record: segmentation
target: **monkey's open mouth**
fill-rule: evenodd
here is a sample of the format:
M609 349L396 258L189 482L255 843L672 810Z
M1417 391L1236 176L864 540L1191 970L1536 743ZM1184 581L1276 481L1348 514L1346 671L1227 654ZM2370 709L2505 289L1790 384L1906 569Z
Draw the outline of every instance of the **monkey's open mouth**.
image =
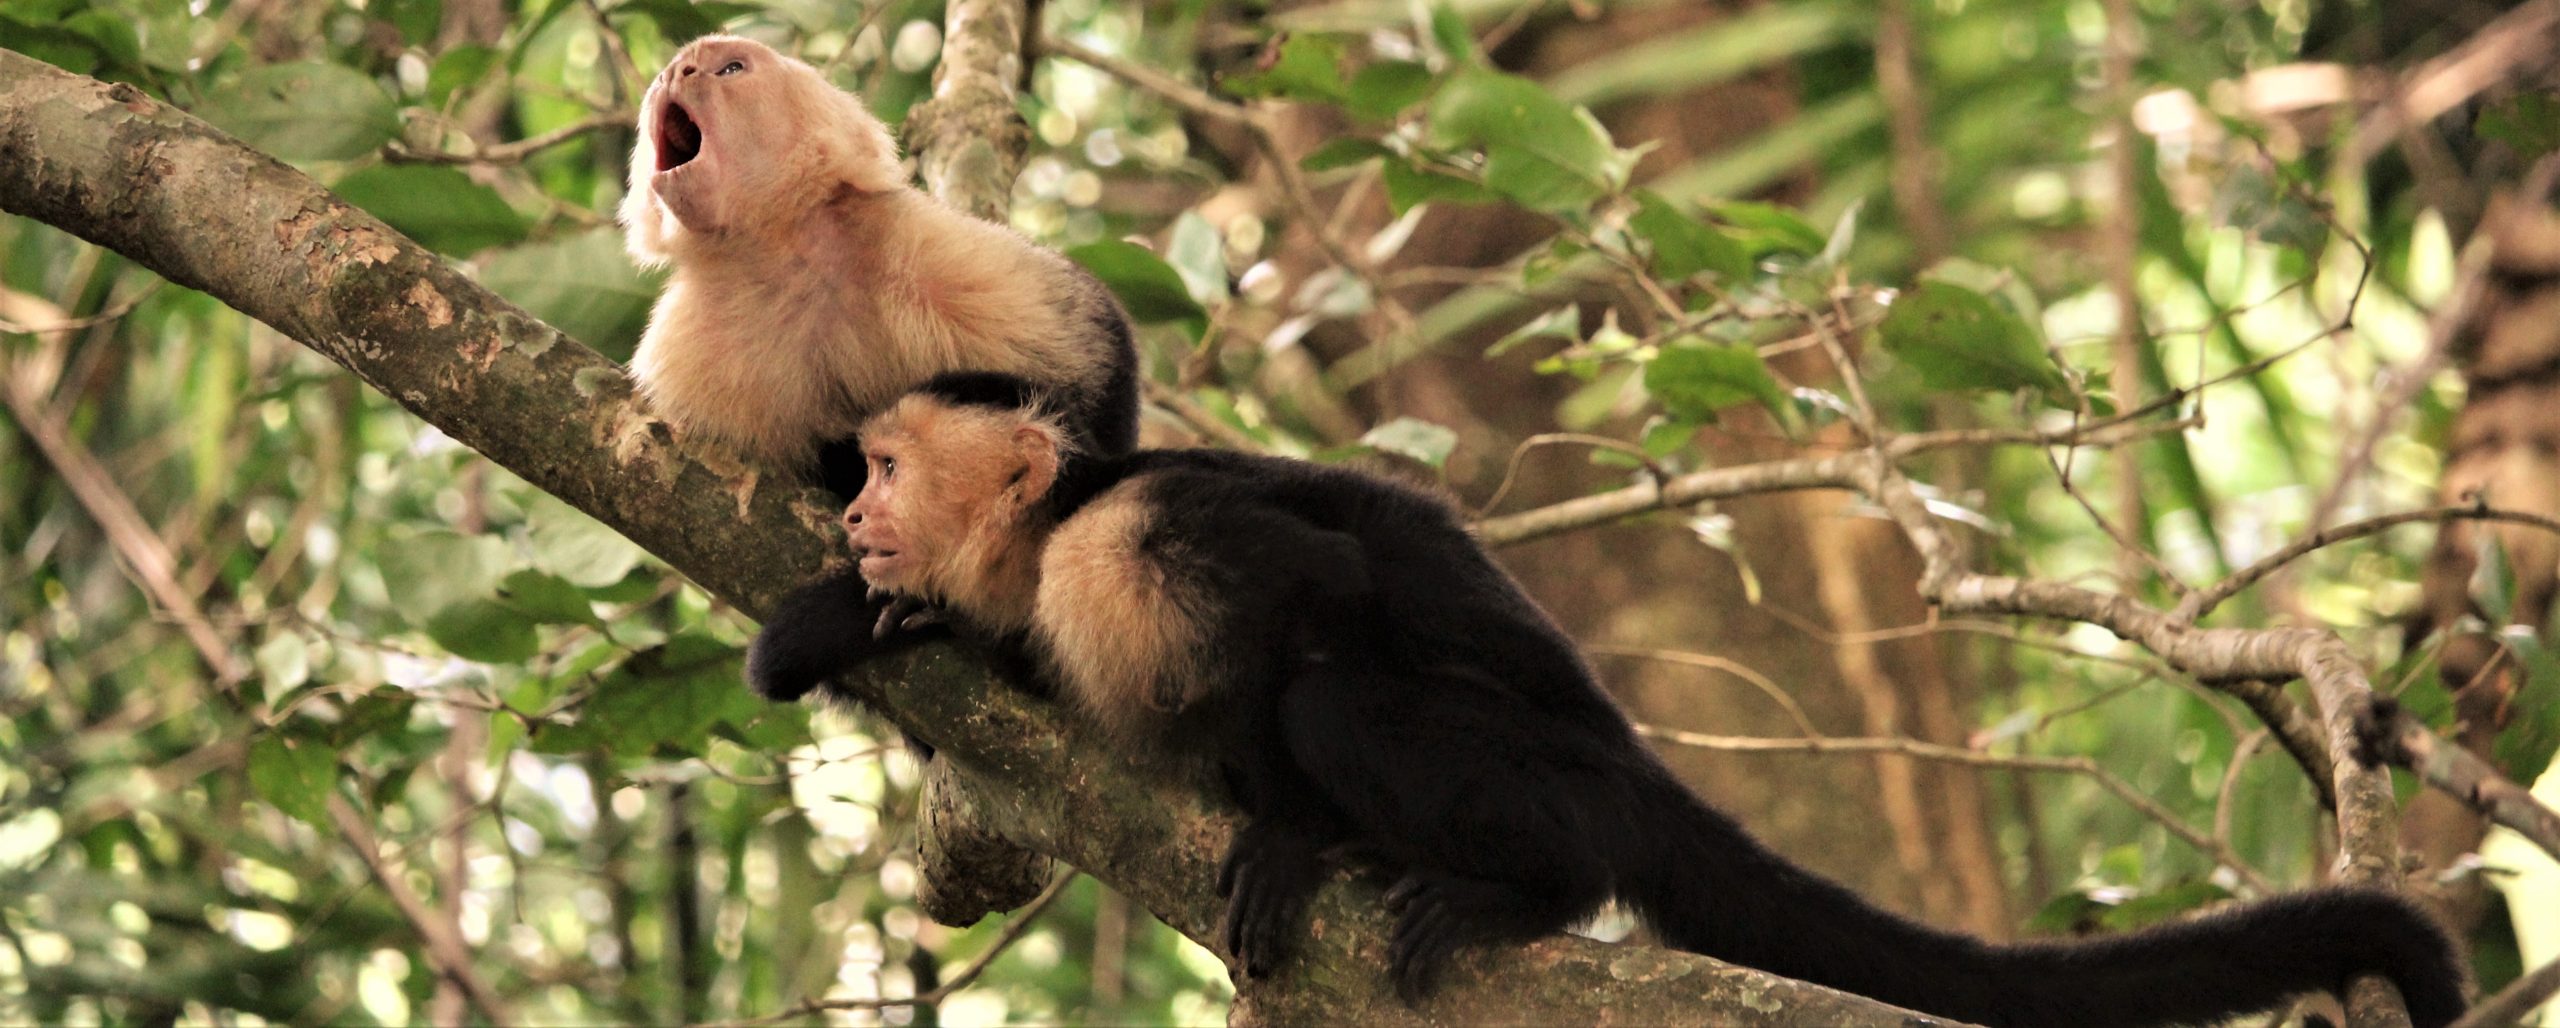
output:
M664 172L685 165L701 154L702 132L699 126L680 104L670 101L663 106L655 136L657 147L657 171Z

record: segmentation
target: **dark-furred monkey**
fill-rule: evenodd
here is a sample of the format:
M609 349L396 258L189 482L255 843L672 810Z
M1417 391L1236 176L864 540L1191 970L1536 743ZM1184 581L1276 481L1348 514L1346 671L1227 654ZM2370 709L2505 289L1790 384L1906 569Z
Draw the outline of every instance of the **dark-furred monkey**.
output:
M862 429L871 482L846 514L863 575L877 587L938 602L990 635L1019 639L1069 706L1132 744L1176 747L1215 762L1249 818L1221 868L1224 947L1245 974L1267 972L1288 953L1330 851L1367 853L1391 879L1390 976L1408 999L1425 995L1450 955L1467 946L1520 942L1564 930L1616 897L1651 924L1667 945L1982 1025L2101 1028L2213 1022L2377 972L2397 984L2418 1026L2442 1028L2464 1010L2463 975L2443 932L2408 900L2375 888L2314 888L2105 938L1997 944L1908 920L1788 861L1683 787L1644 744L1569 641L1435 497L1349 469L1218 451L1172 450L1073 461L1072 435L1030 384L979 375L938 379L909 394ZM870 624L828 614L823 595L790 599L756 645L853 653L869 643Z

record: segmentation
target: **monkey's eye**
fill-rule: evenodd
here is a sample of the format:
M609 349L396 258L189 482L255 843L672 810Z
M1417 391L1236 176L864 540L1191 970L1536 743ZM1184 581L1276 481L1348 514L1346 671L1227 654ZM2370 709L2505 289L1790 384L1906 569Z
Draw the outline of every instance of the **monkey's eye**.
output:
M747 65L741 60L732 60L719 69L716 74L722 76L744 71Z
M896 471L896 461L894 457L882 457L881 462L881 475L883 479L893 478Z

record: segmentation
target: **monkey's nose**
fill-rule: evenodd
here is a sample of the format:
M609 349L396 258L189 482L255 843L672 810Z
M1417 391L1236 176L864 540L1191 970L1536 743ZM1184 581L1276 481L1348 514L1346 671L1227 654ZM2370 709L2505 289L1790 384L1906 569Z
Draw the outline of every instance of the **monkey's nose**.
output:
M699 67L689 63L681 67L680 75L689 77L697 73Z
M856 510L848 508L843 515L842 520L843 524L849 529L861 526L864 517Z

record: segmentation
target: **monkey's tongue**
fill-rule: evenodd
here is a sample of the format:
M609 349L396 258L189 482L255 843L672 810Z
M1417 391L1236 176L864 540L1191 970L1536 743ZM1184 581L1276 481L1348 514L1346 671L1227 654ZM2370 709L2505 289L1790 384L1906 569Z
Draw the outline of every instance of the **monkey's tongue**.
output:
M681 105L670 101L665 105L655 137L657 145L657 171L665 172L688 163L701 154L702 134L699 126Z

